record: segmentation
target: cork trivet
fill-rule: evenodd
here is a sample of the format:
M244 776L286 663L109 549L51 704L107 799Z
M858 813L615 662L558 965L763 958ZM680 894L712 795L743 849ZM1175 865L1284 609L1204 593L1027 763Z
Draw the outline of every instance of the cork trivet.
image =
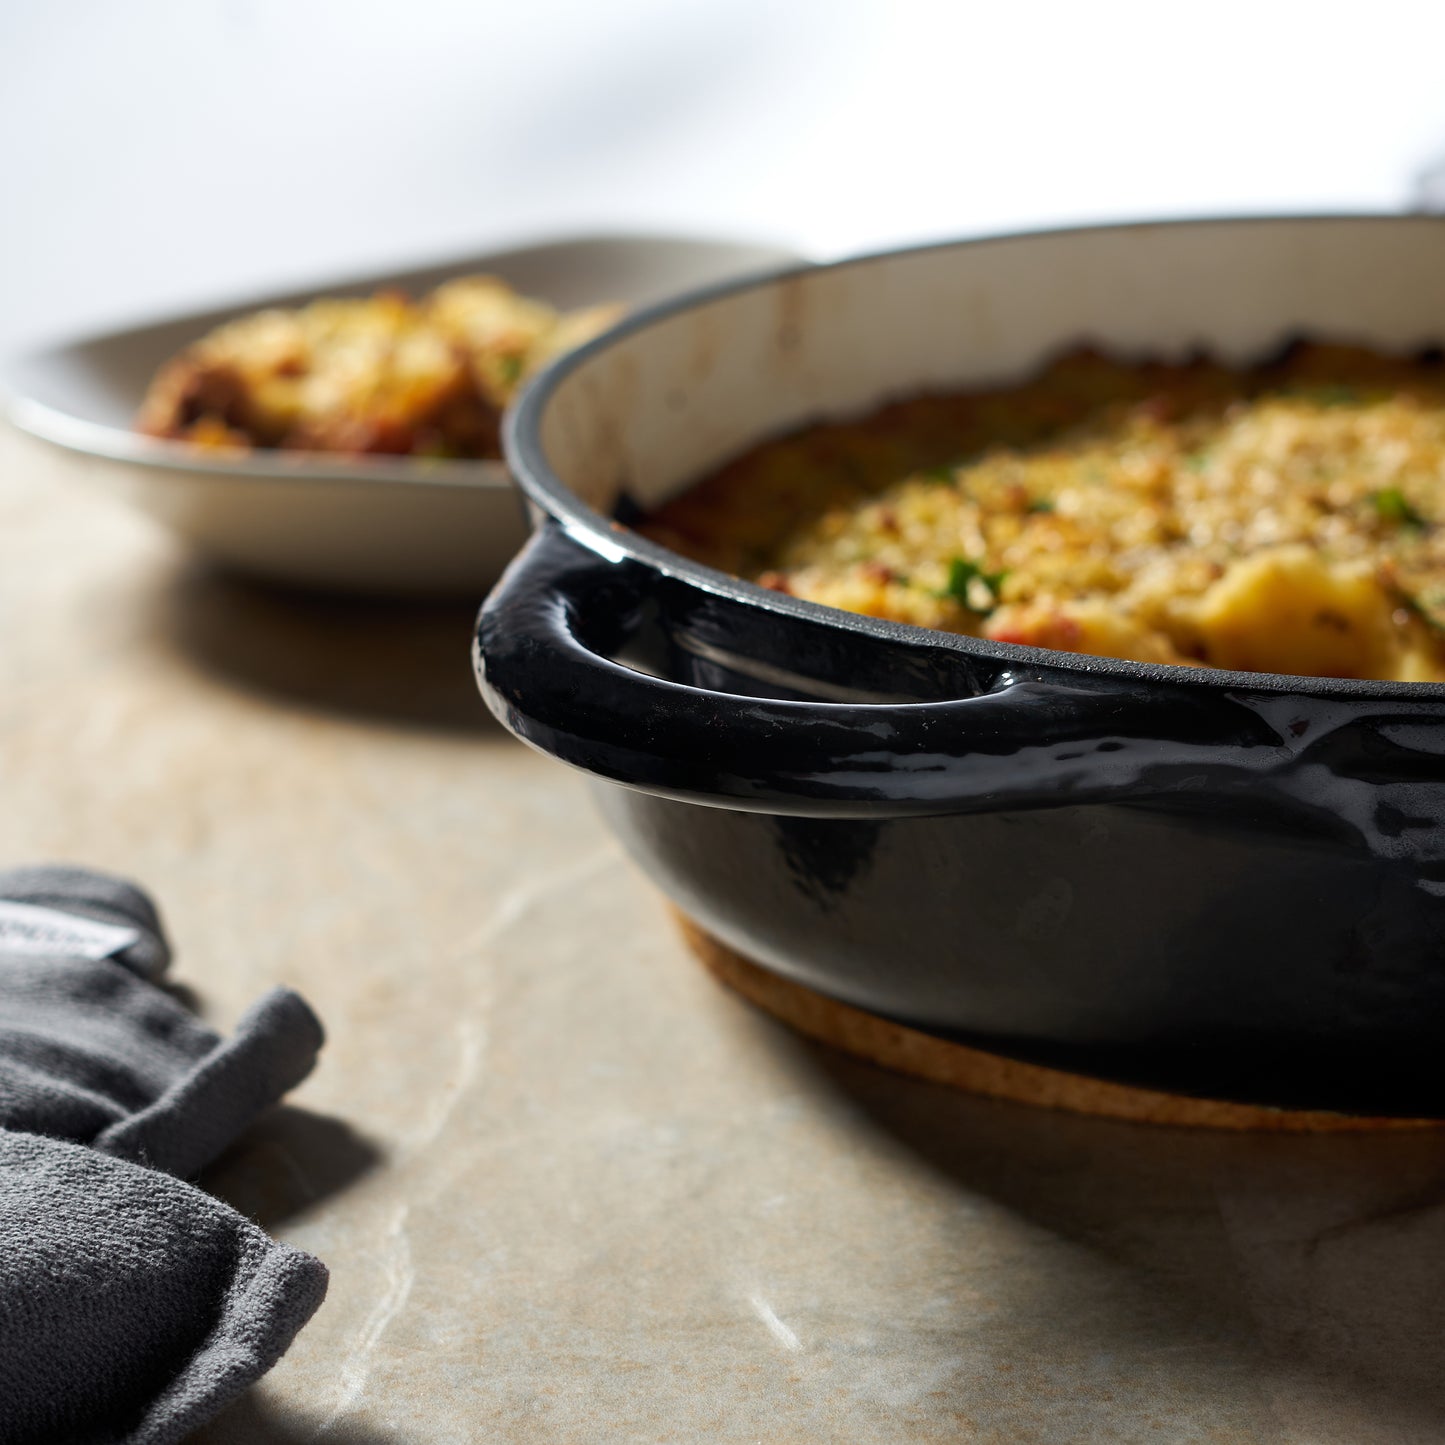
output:
M806 1036L891 1070L993 1098L1083 1114L1158 1125L1244 1131L1305 1132L1375 1131L1442 1127L1445 1120L1351 1115L1331 1112L1285 1109L1190 1097L1133 1087L1018 1061L924 1034L828 998L800 984L782 978L726 946L685 915L673 910L688 945L717 978L760 1008Z

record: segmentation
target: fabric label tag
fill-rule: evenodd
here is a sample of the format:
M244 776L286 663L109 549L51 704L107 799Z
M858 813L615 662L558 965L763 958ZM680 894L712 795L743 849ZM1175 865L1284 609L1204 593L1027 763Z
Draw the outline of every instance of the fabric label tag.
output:
M107 958L138 942L141 934L135 929L112 925L51 909L0 899L0 953L28 955L59 955L96 961Z

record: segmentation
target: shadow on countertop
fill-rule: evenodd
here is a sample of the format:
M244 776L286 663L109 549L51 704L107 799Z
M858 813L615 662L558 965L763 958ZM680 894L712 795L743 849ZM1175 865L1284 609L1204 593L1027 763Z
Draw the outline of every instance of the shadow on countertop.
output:
M299 1416L294 1410L281 1410L267 1403L263 1387L244 1393L210 1423L187 1437L185 1445L306 1445L321 1438L329 1445L401 1445L402 1437L389 1432L382 1433L366 1425L343 1419L329 1425L321 1418ZM408 1445L421 1439L414 1435Z
M204 672L240 689L316 709L403 727L504 739L477 691L470 658L474 620L482 599L434 602L343 597L267 585L196 564L179 572L153 599L153 628L162 641Z
M984 1099L886 1072L819 1045L790 1039L800 1063L877 1129L964 1193L983 1197L1102 1267L1080 1328L1101 1352L1184 1359L1212 1353L1241 1392L1253 1392L1284 1438L1368 1445L1445 1438L1445 1128L1314 1134L1237 1133L1131 1124ZM1077 1300L1047 1298L1052 1283L1044 1276L1025 1312L1074 1311Z
M382 1162L383 1152L344 1122L291 1105L280 1105L262 1118L200 1176L199 1186L228 1203L269 1233L342 1192ZM228 1405L216 1419L187 1437L187 1445L301 1445L323 1436L332 1445L396 1445L396 1437L344 1419L330 1425L322 1418L301 1418L293 1409L282 1410L267 1402L264 1381Z
M383 1161L381 1150L342 1121L291 1105L282 1105L269 1112L204 1171L198 1184L270 1232L351 1186Z

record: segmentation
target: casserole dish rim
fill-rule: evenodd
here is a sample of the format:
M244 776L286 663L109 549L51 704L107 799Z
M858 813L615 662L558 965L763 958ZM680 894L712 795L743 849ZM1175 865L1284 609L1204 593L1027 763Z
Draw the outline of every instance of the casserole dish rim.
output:
M1319 223L1437 227L1445 240L1445 215L1365 210L1144 219L984 233L875 250L823 263L793 265L696 288L630 314L610 329L550 364L529 382L502 420L503 456L522 492L576 542L615 563L628 559L658 574L747 607L913 649L940 649L1010 667L1031 667L1126 682L1209 689L1213 691L1308 695L1324 700L1445 703L1445 682L1411 682L1244 671L1136 661L1003 642L855 613L781 593L683 556L586 504L553 470L541 438L542 419L555 393L572 374L621 341L660 322L714 302L819 273L859 269L919 255L1046 238L1217 227ZM931 706L931 702L877 704L886 707ZM1058 337L1061 346L1076 338Z

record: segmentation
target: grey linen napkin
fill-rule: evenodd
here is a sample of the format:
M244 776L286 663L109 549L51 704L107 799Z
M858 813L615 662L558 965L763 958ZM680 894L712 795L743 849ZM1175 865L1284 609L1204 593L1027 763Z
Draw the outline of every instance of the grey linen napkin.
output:
M273 1364L325 1295L326 1268L308 1254L273 1242L233 1210L171 1175L193 1175L310 1070L323 1038L319 1023L299 995L278 988L255 1004L225 1041L155 983L169 963L169 949L152 901L129 883L85 870L39 867L0 874L0 1445L168 1445L203 1421Z
M322 1301L328 1279L315 1257L275 1242L227 1206L174 1177L61 1141L0 1129L0 1442L18 1445L174 1445L272 1366Z

